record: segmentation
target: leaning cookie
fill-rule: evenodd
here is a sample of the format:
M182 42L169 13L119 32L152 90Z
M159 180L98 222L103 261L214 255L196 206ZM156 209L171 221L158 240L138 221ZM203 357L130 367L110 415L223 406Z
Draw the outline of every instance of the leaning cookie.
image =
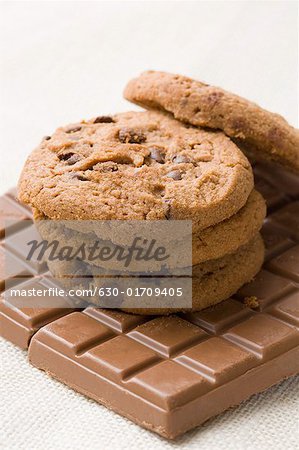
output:
M22 202L38 209L50 219L127 220L158 220L173 219L192 220L194 233L229 218L244 206L253 187L253 177L251 167L247 159L233 142L221 132L209 131L186 126L162 113L150 112L129 112L115 115L111 117L100 117L74 125L58 129L51 137L47 137L29 157L22 172L19 184L19 196Z
M238 291L241 286L251 280L261 268L264 258L264 245L261 237L258 233L247 245L243 246L233 254L225 256L216 260L212 260L193 267L192 278L192 310L197 311L218 303L226 299ZM51 272L56 280L66 288L87 290L97 288L97 293L102 288L112 288L116 282L109 272L109 279L105 274L105 270L101 273L91 265L76 261L59 261L55 260L48 263ZM153 299L148 299L148 305L142 297L135 299L133 303L142 302L143 308L129 308L125 305L132 304L132 298L124 295L105 297L95 296L89 298L90 302L101 307L120 308L128 312L139 314L170 314L179 311L186 311L190 309L178 305L171 307L171 298L163 297L154 301L159 304L159 308L153 308ZM142 287L145 280L139 279L136 286ZM123 289L125 281L123 277L120 282ZM132 285L132 281L128 277L127 286ZM172 285L179 280L173 280ZM160 306L165 303L165 307Z
M244 207L231 217L215 225L202 230L200 233L192 235L192 265L196 265L212 259L217 259L229 254L233 253L239 248L248 243L257 233L261 229L266 212L265 202L262 196L257 191L253 190L247 202ZM114 243L107 241L100 241L95 233L83 233L79 231L84 229L84 222L80 221L76 221L77 229L72 229L73 221L66 221L60 222L49 220L43 215L38 210L34 209L34 217L36 225L43 239L52 242L58 240L61 247L66 245L70 245L76 249L84 242L88 249L97 241L103 246L108 244L110 248L114 248ZM178 241L170 241L168 247L173 249L170 268L164 261L163 266L170 269L184 267L184 258L186 253L185 246L186 248L185 239ZM96 266L103 267L110 270L116 270L122 272L128 272L124 260L95 260L91 263ZM151 262L147 261L147 271L160 270L156 261ZM131 261L130 266L130 271L140 271L140 261ZM190 263L190 258L186 254L186 264Z
M237 143L242 143L244 148L248 147L260 158L268 159L278 163L293 171L299 172L299 131L290 125L280 116L265 110L256 104L224 90L186 77L162 72L148 71L129 82L125 90L124 95L128 100L149 108L164 110L171 113L178 119L193 125L223 130L229 136L235 139Z

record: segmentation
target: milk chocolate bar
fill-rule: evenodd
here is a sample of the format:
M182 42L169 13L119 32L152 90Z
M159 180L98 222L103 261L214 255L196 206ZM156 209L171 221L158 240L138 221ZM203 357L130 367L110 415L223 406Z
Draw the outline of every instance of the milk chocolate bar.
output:
M137 323L132 326L131 316L115 311L99 311L93 308L69 314L43 327L33 336L29 349L29 359L32 364L83 394L103 404L140 425L171 439L202 423L208 419L284 378L294 374L299 370L299 332L290 322L288 316L276 318L268 311L264 313L249 311L237 301L236 313L223 318L223 309L228 307L225 302L204 313L190 314L188 318L176 316L149 318L133 316ZM218 335L208 331L217 314L220 319ZM201 320L206 324L205 329L197 325ZM224 318L225 327L220 326ZM236 302L229 299L230 304Z
M83 394L101 403L138 424L168 438L172 439L193 428L219 413L299 371L299 219L298 208L299 190L294 178L282 173L280 177L285 188L278 196L271 187L271 179L264 175L263 168L259 163L255 169L258 184L266 197L270 212L263 228L263 234L266 246L266 259L263 269L254 280L239 291L235 297L200 312L180 314L164 317L153 317L128 314L115 310L107 310L90 307L79 310L67 306L48 309L18 308L2 297L0 305L1 334L7 339L24 348L29 345L29 359L32 364ZM8 279L9 284L43 286L48 284L45 269L34 264L29 266L22 261L22 248L11 247L2 241L2 249L9 258L18 261L1 270L2 289ZM19 228L17 219L10 233L30 232L28 227ZM21 275L29 279L22 280Z

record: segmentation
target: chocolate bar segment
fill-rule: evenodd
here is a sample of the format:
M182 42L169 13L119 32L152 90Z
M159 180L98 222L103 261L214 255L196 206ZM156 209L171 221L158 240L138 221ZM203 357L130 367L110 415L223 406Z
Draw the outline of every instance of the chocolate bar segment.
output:
M0 291L3 291L8 285L12 286L17 283L18 283L21 278L27 278L32 276L32 271L30 267L20 259L1 246L0 247Z
M211 390L211 385L204 377L188 369L172 360L164 360L164 361L137 374L130 379L127 384L129 390L135 393L152 404L161 408L164 412L165 416L169 415L171 421L171 412L176 408L181 407L194 399L207 393Z
M37 331L46 324L73 311L73 310L64 299L52 297L50 300L53 304L53 308L35 307L18 307L18 299L14 298L10 300L9 297L9 290L6 291L6 295L2 294L0 301L0 335L14 344L23 349L27 349L31 338L34 334ZM18 289L30 290L31 289L44 289L50 287L41 279L37 277L28 280L18 285ZM27 305L30 301L29 298L26 301ZM36 301L32 296L32 301L36 302ZM56 308L55 303L59 303ZM19 300L22 304L22 299ZM44 300L49 303L47 299Z
M281 253L294 245L294 241L290 238L290 234L288 230L280 228L274 223L267 219L266 220L262 229L262 236L264 241L265 247L265 262L271 259L275 256Z
M4 236L22 229L27 225L26 219L30 219L30 214L28 210L20 205L9 196L5 194L5 196L0 197L0 239L4 238Z
M247 304L255 309L263 310L274 301L282 297L295 289L293 282L288 279L268 271L269 270L262 269L257 275L253 281L241 288L237 294L237 297L244 300ZM252 299L256 299L256 306L251 303Z
M116 382L123 382L133 374L159 361L158 355L152 350L131 339L125 335L121 335L94 347L88 350L82 357L82 362L84 366L99 373L105 377Z
M224 302L222 302L210 308L197 312L191 312L181 315L192 323L202 328L208 332L214 334L219 334L235 323L243 320L249 316L253 314L252 310L248 308L243 304L233 299L229 299Z
M178 352L180 349L197 342L208 337L207 333L198 327L176 316L172 316L168 317L158 317L139 326L127 335L144 345L148 346L165 357L169 357Z
M297 289L291 293L278 302L271 308L269 312L280 319L294 325L299 328L299 293Z
M267 267L280 275L287 277L295 282L299 283L299 245L291 248L285 252L271 260L268 264Z
M255 188L262 194L266 201L267 209L268 212L273 210L286 203L287 197L283 192L278 191L274 185L270 183L262 177L255 175Z
M298 175L292 173L280 167L277 167L273 164L266 162L259 162L254 169L255 174L262 178L274 186L278 190L288 196L292 199L299 199L299 182Z
M260 313L253 316L247 320L235 326L226 333L224 335L225 338L247 350L253 353L265 362L269 359L274 358L282 352L286 352L292 348L299 344L299 336L297 330L290 326L268 315Z
M258 365L258 362L255 356L247 351L220 337L213 337L181 353L175 360L200 374L202 374L214 384L219 385L245 372Z
M6 238L4 244L6 249L7 249L12 253L18 256L29 265L38 273L41 273L47 270L46 262L39 260L37 256L33 255L28 261L28 257L31 247L27 244L33 241L40 241L41 238L35 226L32 221L28 221L29 225L25 229L11 235Z
M121 311L113 310L114 311L97 309L93 307L89 307L84 310L84 313L92 317L106 325L110 328L119 333L126 332L135 327L149 320L150 318L149 316L135 315L131 314L127 314Z
M297 201L289 204L279 210L275 213L270 216L270 221L280 227L285 230L294 241L299 242L299 201Z

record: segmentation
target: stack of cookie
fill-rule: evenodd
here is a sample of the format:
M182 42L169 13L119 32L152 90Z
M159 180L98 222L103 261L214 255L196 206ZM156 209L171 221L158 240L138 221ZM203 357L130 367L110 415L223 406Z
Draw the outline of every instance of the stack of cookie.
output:
M52 136L47 136L27 160L19 182L19 194L21 201L32 206L36 217L54 220L192 220L192 262L193 266L192 297L192 310L199 310L228 298L259 271L263 261L264 249L259 232L265 216L265 203L260 194L254 190L254 180L250 163L238 147L237 143L254 150L262 150L265 156L295 169L299 167L298 156L298 134L283 119L231 94L182 77L150 71L128 84L125 93L126 98L151 109L160 111L131 112L107 116L102 116L58 129ZM134 312L153 313L154 310L134 309ZM168 313L167 308L155 312Z

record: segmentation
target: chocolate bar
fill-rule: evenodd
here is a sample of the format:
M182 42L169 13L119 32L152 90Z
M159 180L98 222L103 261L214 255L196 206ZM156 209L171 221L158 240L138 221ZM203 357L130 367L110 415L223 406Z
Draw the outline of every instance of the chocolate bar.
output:
M289 322L287 317L282 321L267 313L256 313L248 311L248 318L238 323L235 314L230 314L229 323L216 335L207 332L195 323L201 318L198 312L194 318L189 316L189 320L180 316L158 317L150 320L139 317L140 324L132 328L127 321L131 317L115 311L103 312L97 317L97 310L87 310L71 313L43 327L33 336L29 349L29 359L32 364L83 394L105 405L142 426L169 438L174 438L254 394L297 372L299 368L299 332ZM215 318L215 309L221 317L225 303L213 308L209 313ZM205 320L209 328L209 314L205 311ZM106 314L112 318L109 327Z
M66 306L48 309L18 308L2 296L0 307L0 331L2 336L23 348L29 347L29 359L32 364L83 394L95 400L144 427L172 439L197 426L214 416L287 377L299 373L299 220L298 207L299 191L296 179L282 173L281 177L283 189L279 195L271 189L271 179L262 164L255 166L257 180L271 210L262 231L266 246L266 259L263 269L253 281L241 289L234 297L206 310L163 317L152 317L90 307L78 310ZM23 286L49 286L45 268L34 264L29 266L22 261L22 245L11 247L8 239L0 244L7 258L17 262L1 268L1 287L5 284ZM30 233L29 227L19 228L18 217L9 233ZM18 211L12 196L4 196L4 204L8 198Z

